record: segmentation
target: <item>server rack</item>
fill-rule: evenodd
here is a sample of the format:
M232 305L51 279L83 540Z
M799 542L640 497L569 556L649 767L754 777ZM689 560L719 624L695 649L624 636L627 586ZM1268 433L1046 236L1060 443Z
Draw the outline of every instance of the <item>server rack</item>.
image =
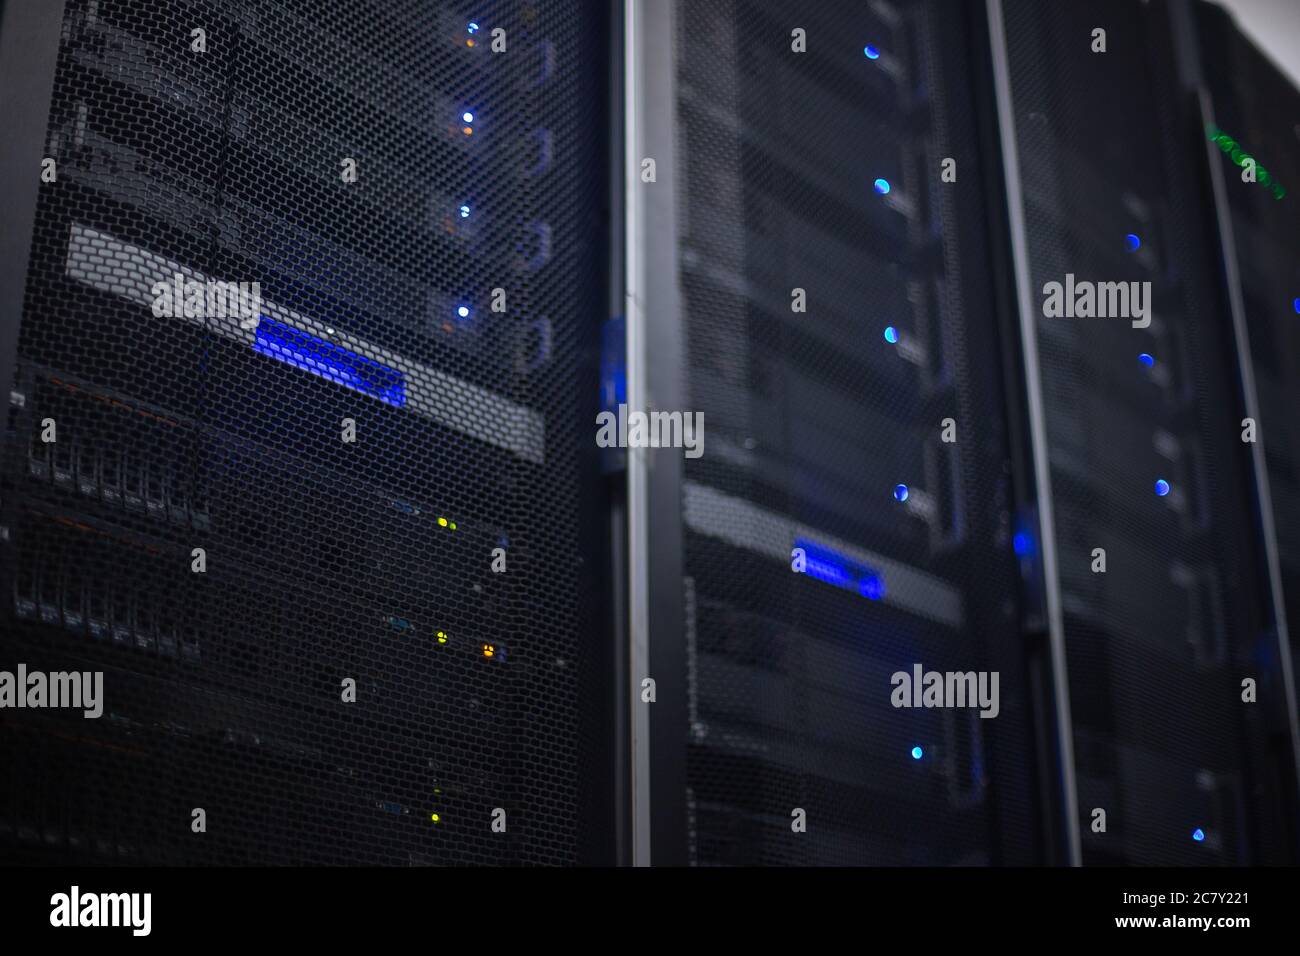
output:
M1198 104L1176 46L1177 3L1050 6L1012 1L997 5L1006 46L1027 255L1018 266L1027 270L1038 355L1067 662L1084 863L1243 864L1292 860L1292 821L1284 798L1293 765L1276 650L1266 566L1253 516L1250 446L1241 440L1243 406L1233 363L1234 340L1218 271L1213 199L1205 164ZM1080 280L1150 283L1149 314L1086 318L1048 317L1048 282L1065 282L1068 273ZM1243 678L1256 678L1268 700L1257 707L1243 702ZM1098 27L1105 31L1106 50L1096 49Z
M2 456L4 666L105 672L104 717L33 710L7 712L0 727L0 837L8 860L137 863L570 863L609 859L611 750L602 576L606 532L591 506L606 494L584 424L596 410L607 227L604 123L607 16L572 3L249 3L69 1L54 24L53 97L39 145L57 175L39 184ZM158 307L171 282L259 281L262 303L251 321L206 310Z
M657 92L668 106L648 119L633 157L656 156L672 170L642 200L658 211L657 276L671 275L680 309L653 312L660 326L676 317L677 365L650 352L654 406L702 410L707 428L703 458L653 451L648 472L663 496L650 537L652 596L649 661L659 687L682 686L684 699L648 707L653 821L679 824L653 828L651 862L944 864L1041 861L1049 855L1043 819L1054 811L1035 781L1055 775L1053 745L1037 746L1031 730L1053 726L1045 646L1025 631L1039 601L1030 585L1038 557L1026 505L1020 415L1008 412L998 287L992 277L986 156L990 133L967 77L987 55L964 9L928 4L728 4L659 4L637 51L658 58ZM889 705L890 675L918 664L940 671L999 670L1003 709L996 721L973 711L899 710ZM940 178L945 158L955 158L961 189ZM658 783L664 771L682 785L674 796ZM793 49L797 27L815 56ZM949 417L958 429L955 443L942 440ZM793 570L795 548L809 561L804 572ZM806 832L791 826L803 810Z
M1296 722L1297 638L1294 629L1300 611L1300 483L1296 460L1300 437L1289 410L1295 407L1300 374L1297 364L1297 325L1293 320L1300 307L1294 292L1297 265L1288 258L1293 233L1286 219L1287 184L1296 182L1295 142L1300 133L1289 117L1300 102L1296 88L1240 31L1221 8L1202 3L1187 15L1190 33L1200 41L1187 56L1195 60L1201 120L1211 173L1229 306L1235 328L1246 414L1259 430L1251 449L1257 489L1257 511L1270 580L1274 630L1279 641L1269 689L1272 700L1289 703L1286 713L1273 712L1277 728L1288 728L1300 768L1300 732ZM1246 159L1257 162L1252 181L1245 171ZM1265 647L1266 660L1273 661L1273 654Z

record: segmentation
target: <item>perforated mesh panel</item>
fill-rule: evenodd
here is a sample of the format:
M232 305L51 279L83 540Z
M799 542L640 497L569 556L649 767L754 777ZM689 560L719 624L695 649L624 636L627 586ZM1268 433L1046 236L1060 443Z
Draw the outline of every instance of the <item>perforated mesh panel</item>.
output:
M1214 285L1218 267L1212 243L1213 198L1200 161L1204 145L1188 99L1178 87L1165 5L1116 2L1070 5L1013 0L1004 5L1035 309L1042 306L1045 283L1076 280L1151 283L1151 326L1135 329L1127 317L1037 319L1058 547L1085 863L1247 863L1284 859L1278 766L1263 710L1241 704L1241 682L1268 652L1260 569L1252 549L1247 447L1241 440L1229 317ZM1106 28L1107 52L1091 53L1092 30ZM1107 810L1107 832L1092 830L1092 808ZM1106 573L1093 573L1093 548L1106 549ZM1168 495L1156 494L1159 480L1168 481Z
M52 710L6 711L0 724L0 846L4 859L176 863L571 863L581 858L586 825L578 821L601 770L580 701L588 689L594 562L587 458L597 390L589 345L603 306L603 184L604 17L586 4L299 0L218 3L153 0L72 0L67 6L47 140L58 182L42 184L3 460L3 669L104 671L104 716ZM156 313L156 296L178 273L186 279L261 283L260 322ZM191 833L191 809L206 810L207 833ZM489 571L495 547L506 549L507 573ZM507 811L506 833L491 832L493 808ZM507 53L490 52L494 29L506 30ZM505 289L505 312L493 312L492 289ZM355 680L356 703L343 702L343 680ZM191 570L200 547L207 571Z
M1199 11L1202 64L1212 96L1217 127L1258 163L1255 184L1241 181L1242 170L1218 148L1215 157L1223 166L1250 346L1278 549L1294 673L1300 679L1300 421L1295 413L1300 406L1300 265L1294 257L1295 228L1294 205L1300 195L1300 92L1218 9L1203 4ZM1274 183L1283 190L1279 200Z
M1032 804L1008 456L982 200L982 169L975 137L966 16L948 4L682 2L676 6L680 267L690 405L708 424L704 456L685 465L684 509L689 710L688 803L690 856L695 864L934 864L1032 861L1036 822ZM920 664L930 671L1000 671L1001 714L989 721L970 709L896 709L890 705L891 674ZM956 158L960 186L938 180L943 157ZM813 573L792 574L791 552L804 546ZM790 30L806 29L808 54L792 53ZM956 420L958 442L940 442L941 421ZM806 290L807 313L791 312L793 288ZM807 812L807 833L791 832L794 808ZM893 498L900 482L911 489L906 503Z

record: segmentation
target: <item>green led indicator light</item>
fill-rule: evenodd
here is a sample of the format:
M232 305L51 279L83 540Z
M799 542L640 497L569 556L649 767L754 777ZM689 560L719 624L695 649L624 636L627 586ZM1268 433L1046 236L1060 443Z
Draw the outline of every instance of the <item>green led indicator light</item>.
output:
M1255 163L1255 181L1269 190L1278 201L1286 195L1286 189L1261 165L1249 154L1243 151L1238 143L1229 136L1213 126L1209 126L1207 130L1208 138L1219 147L1224 154L1229 156L1233 163L1243 168L1248 160Z

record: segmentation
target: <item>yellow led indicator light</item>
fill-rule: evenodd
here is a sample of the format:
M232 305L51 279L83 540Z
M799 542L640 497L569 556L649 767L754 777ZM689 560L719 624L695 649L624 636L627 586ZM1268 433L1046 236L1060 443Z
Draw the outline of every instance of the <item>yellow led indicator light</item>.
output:
M434 823L440 823L440 815L437 813L432 813L431 816L431 821Z
M455 522L451 522L450 525L450 529L453 531L457 530L457 526Z
M483 651L483 655L488 658L491 658L495 656L495 645L487 644L482 645Z
M447 634L443 631L439 630L436 634L437 640L439 644L445 644L448 642L448 638Z
M447 518L443 517L438 517L438 524L442 527L447 527L449 523Z
M472 38L466 40L466 47L472 48L476 45L474 40Z

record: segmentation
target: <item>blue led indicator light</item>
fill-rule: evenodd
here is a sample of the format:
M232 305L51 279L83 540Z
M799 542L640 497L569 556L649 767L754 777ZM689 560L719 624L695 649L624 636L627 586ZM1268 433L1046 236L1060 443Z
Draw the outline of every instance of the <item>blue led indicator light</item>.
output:
M876 192L882 195L888 194L891 189L890 183L886 180L882 178L877 178L874 182L874 188Z
M894 497L900 502L905 502L909 496L909 488L904 484L897 484L894 490Z
M1139 356L1140 363L1148 368L1154 367L1154 359L1149 353L1141 353Z
M868 58L874 60L879 58L880 54L878 48L873 45L868 45L864 47L864 55Z
M462 119L465 123L470 124L474 123L475 117L472 111L465 111L462 115Z
M626 336L625 320L621 317L605 320L602 327L601 370L601 391L604 409L616 412L618 405L626 402L627 388Z
M1162 497L1168 495L1170 488L1169 483L1163 479L1158 479L1155 483L1155 491L1157 495Z
M889 326L884 331L884 339L890 344L896 344L900 338L897 330L894 326Z
M477 33L479 29L479 26L477 22L470 22L467 26L467 32L471 34Z
M1016 556L1025 557L1033 554L1033 539L1031 535L1024 531L1019 531L1013 537L1013 546Z
M1293 299L1293 308L1296 313L1300 315L1300 297L1296 297L1298 298Z
M1135 252L1141 247L1141 239L1135 234L1127 234L1125 239L1127 247L1130 252Z
M470 314L470 309L466 306L461 305L457 309L457 315L461 318L468 318Z
M1197 842L1203 842L1205 838L1205 833L1201 828L1197 828L1192 834L1192 839Z
M464 219L469 217L471 211L469 205L461 205L459 208L460 217Z
M914 746L911 750L911 755L914 760L921 760L924 754L922 747L918 746Z

